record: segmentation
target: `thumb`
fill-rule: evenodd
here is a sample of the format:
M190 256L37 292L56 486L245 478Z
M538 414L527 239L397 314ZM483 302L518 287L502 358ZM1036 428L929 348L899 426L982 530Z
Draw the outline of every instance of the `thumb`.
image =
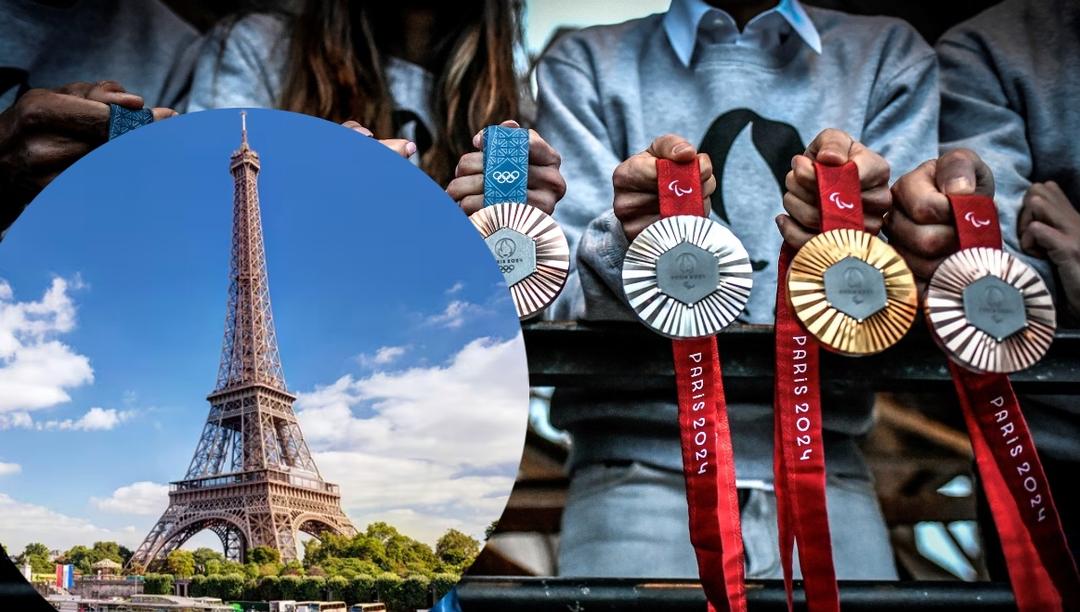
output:
M993 198L995 190L994 179L991 170L981 159L978 155L969 149L960 148L950 151L941 156L936 164L935 183L939 191L945 194L969 195L974 194L984 195Z
M854 142L851 136L841 130L830 128L824 130L811 142L806 151L806 155L815 161L831 166L840 166L849 161L851 149Z

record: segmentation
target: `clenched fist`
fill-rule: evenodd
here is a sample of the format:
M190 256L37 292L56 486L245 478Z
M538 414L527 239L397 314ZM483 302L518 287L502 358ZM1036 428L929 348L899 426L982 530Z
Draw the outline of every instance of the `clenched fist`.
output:
M680 163L694 162L695 158L699 166L705 212L710 210L709 198L717 186L709 156L698 152L695 147L682 137L674 134L668 134L656 138L647 150L633 156L618 165L613 173L614 199L613 203L614 213L621 223L625 235L630 242L647 227L659 219L660 207L657 180L657 159L666 159Z
M566 183L560 171L561 155L534 130L529 130L529 158L527 192L527 204L535 207L550 215L566 192ZM446 191L449 196L456 201L466 214L471 215L483 207L484 170L483 131L474 136L473 145L479 150L462 156L455 170L455 177L447 187ZM510 120L499 125L514 128L520 127L517 122Z
M788 215L777 216L776 223L786 243L792 247L799 248L821 230L821 213L814 161L829 166L841 166L849 161L854 162L858 170L864 219L864 230L877 235L883 224L883 219L892 206L892 198L888 186L890 168L886 160L841 130L825 129L813 140L803 154L797 155L792 159L792 169L787 175L785 181L786 192L782 200Z
M109 104L116 104L134 110L143 108L143 98L127 91L116 81L102 81L97 83L73 83L54 89L32 89L23 94L12 106L0 114L0 233L7 229L31 200L61 172L77 160L107 140L108 136ZM167 108L153 108L154 120L175 116L176 112Z
M899 179L892 188L895 206L887 221L885 230L891 244L906 261L917 279L924 283L930 278L940 263L959 248L957 232L947 196L952 194L963 195L979 194L994 198L994 182L992 172L976 153L967 149L955 149L934 160L929 160Z

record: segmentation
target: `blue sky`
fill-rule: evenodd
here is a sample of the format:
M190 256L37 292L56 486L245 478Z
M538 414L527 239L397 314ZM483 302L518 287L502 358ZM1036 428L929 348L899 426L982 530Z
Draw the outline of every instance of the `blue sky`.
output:
M297 412L324 476L341 484L348 512L360 527L375 519L393 520L422 540L453 526L475 533L498 516L516 470L527 418L527 385L518 322L496 266L472 226L435 183L375 141L321 120L283 112L254 110L248 114L249 141L261 156L260 191L272 300L285 375L290 389L301 394ZM156 518L166 482L183 477L204 422L220 356L226 297L232 194L228 155L240 144L240 112L227 110L189 114L132 132L76 163L37 198L0 245L0 542L17 549L29 539L55 540L54 548L111 534L136 545ZM19 529L10 523L12 513L21 516Z

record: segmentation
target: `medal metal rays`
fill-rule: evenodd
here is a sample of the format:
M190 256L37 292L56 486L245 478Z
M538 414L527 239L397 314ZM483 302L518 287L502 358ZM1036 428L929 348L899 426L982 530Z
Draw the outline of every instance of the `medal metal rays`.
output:
M469 217L483 237L496 260L508 286L519 318L524 319L538 313L553 302L565 284L569 268L569 249L567 239L559 226L549 215L527 203L529 133L527 129L490 126L484 129L484 207Z
M913 274L898 253L884 241L860 229L838 227L814 236L792 258L787 279L789 299L794 313L806 329L827 349L850 356L868 355L883 351L900 340L912 325L917 312L917 290ZM831 168L817 164L823 226L856 225L861 228L863 223L857 169L850 163L844 166Z
M689 215L676 215L663 218L643 230L630 245L625 257L622 272L623 287L631 307L642 322L661 335L674 339L703 337L714 335L732 323L745 308L752 288L752 268L747 251L737 237L727 228L705 217ZM677 198L690 193L687 189L700 190L699 183L687 188L676 180L661 184L661 189L669 189Z
M972 371L1005 374L1025 369L1036 363L1045 355L1053 340L1056 327L1056 313L1051 294L1039 274L1026 263L998 248L987 246L975 246L959 250L941 263L930 280L924 307L934 337L954 362ZM969 210L966 216L956 215L962 246L982 230L997 222L993 202L987 198L983 202L968 197L969 204L982 207L979 213ZM989 231L988 238L976 242L1001 244L999 231ZM959 227L966 222L971 227Z

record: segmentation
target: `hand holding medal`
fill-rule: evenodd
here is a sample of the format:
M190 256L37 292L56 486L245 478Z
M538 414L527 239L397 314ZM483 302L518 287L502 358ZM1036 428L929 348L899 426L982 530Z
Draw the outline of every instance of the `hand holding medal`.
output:
M853 160L860 150L867 161L871 196L884 195L888 209L888 167L884 160L840 132L826 129L810 146L807 154L814 155L812 174L818 197L814 214L803 213L808 222L822 231L802 244L792 260L786 282L789 301L797 318L825 348L843 354L855 356L877 353L893 345L903 337L913 322L917 308L917 294L913 275L900 255L889 245L869 232L881 228L883 211L863 214L863 182L858 165ZM791 192L806 192L799 184L799 175L807 173L810 162L808 156L799 156L788 182ZM793 214L801 212L791 206L791 197L785 197L785 204ZM883 174L885 180L879 186L876 175Z
M825 130L812 142L805 155L796 156L786 182L785 208L792 217L779 217L778 224L786 242L779 256L776 304L776 369L774 399L774 472L781 562L789 610L793 608L793 551L797 543L808 609L834 611L840 607L828 524L818 342L835 351L852 355L867 354L883 350L902 337L914 319L916 294L913 276L892 248L865 230L877 231L892 201L887 186L889 170L885 160L838 130ZM810 229L819 228L823 233L812 235Z
M746 610L744 564L732 445L722 382L718 348L714 334L732 322L742 312L750 295L752 268L746 251L731 231L707 218L700 170L696 154L680 163L646 153L623 163L655 167L654 192L659 194L659 220L644 228L630 244L623 266L623 288L638 317L653 330L672 339L679 410L679 421L691 540L695 550L701 581L711 610ZM615 185L625 186L626 177L616 170Z
M530 204L530 153L534 145L531 131L507 122L502 125L486 127L482 134L483 154L466 154L458 168L458 176L446 190L470 215L470 219L483 236L497 262L509 288L519 317L523 319L536 314L553 302L565 284L569 269L569 248L564 233L546 211ZM537 137L535 146L555 161L542 169L548 173L554 172L557 185L551 189L537 190L538 197L552 198L556 201L537 202L552 209L566 187L558 173L558 155L545 143ZM482 187L482 196L474 192Z
M981 479L1000 538L1019 610L1059 610L1065 603L1080 601L1080 575L1069 548L1049 486L1021 408L1005 373L1034 364L1045 352L1053 338L1055 316L1052 301L1042 280L1029 266L1001 250L1002 238L993 196L993 178L988 167L972 151L958 150L926 163L897 182L894 187L900 215L889 223L890 235L930 277L925 304L926 316L934 336L950 358L949 367L972 443ZM950 255L932 247L945 244L959 250Z

